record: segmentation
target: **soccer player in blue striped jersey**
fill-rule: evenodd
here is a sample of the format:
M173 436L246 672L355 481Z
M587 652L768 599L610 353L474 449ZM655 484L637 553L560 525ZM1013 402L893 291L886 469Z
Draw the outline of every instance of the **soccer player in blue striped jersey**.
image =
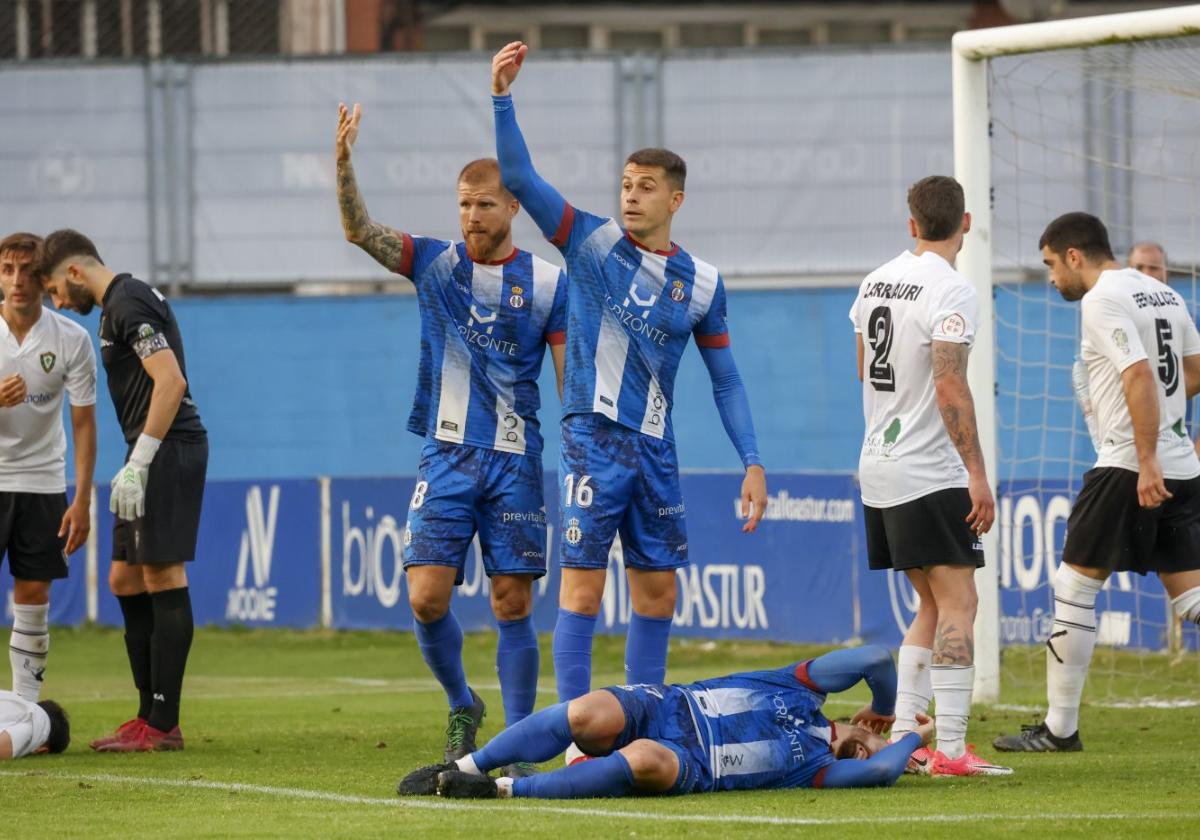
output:
M928 717L922 716L916 729L889 746L879 734L893 722L896 694L896 669L887 650L877 645L836 651L782 668L737 674L684 685L615 685L542 710L492 739L485 747L453 763L422 767L406 776L396 788L401 795L439 795L456 798L581 798L657 794L673 795L749 789L838 788L890 786L903 774L913 751L929 740L933 729ZM486 773L517 761L544 762L573 739L595 759L530 778L490 778ZM848 724L833 724L821 712L828 693L847 690L862 680L867 682L873 698Z
M509 89L528 51L524 43L512 42L493 57L492 84L498 156L505 185L517 196L545 235L563 252L572 281L568 290L567 356L559 479L562 484L560 610L555 630L554 655L559 698L567 701L589 691L592 637L604 586L610 545L619 532L634 607L626 644L626 676L629 683L661 683L664 679L668 638L676 599L675 570L688 563L688 545L672 428L673 387L679 359L693 336L710 374L721 419L747 470L741 491L745 531L754 531L765 507L766 483L746 394L730 351L724 285L717 269L692 256L670 240L671 220L684 201L685 163L665 149L644 149L629 156L621 177L621 220L594 215L572 206L536 173L517 123Z
M520 206L502 184L495 159L474 160L461 171L457 186L463 241L457 243L405 234L369 219L358 188L350 158L361 118L360 105L351 112L342 104L336 141L338 198L346 237L389 269L413 280L422 324L417 391L408 429L426 438L404 537L404 564L418 643L424 658L446 692L450 708L445 760L471 752L485 706L467 682L462 661L462 630L449 607L453 589L462 582L465 557L474 534L478 533L499 631L496 663L508 726L531 713L536 697L539 652L531 615L533 580L546 573L546 519L543 499L538 377L549 345L561 391L567 284L562 270L512 245L511 223Z

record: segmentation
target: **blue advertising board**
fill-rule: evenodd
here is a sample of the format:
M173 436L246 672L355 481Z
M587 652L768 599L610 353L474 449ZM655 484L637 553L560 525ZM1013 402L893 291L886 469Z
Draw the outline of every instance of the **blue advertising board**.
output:
M186 566L196 624L307 627L316 626L320 618L320 484L316 479L263 482L211 481L206 484L195 561ZM109 489L98 489L98 538L100 563L99 622L121 625L120 607L106 585L108 560L111 556L113 515L108 512Z

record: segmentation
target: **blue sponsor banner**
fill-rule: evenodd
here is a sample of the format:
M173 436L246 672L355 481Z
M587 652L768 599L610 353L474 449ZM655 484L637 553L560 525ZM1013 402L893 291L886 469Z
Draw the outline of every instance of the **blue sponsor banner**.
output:
M318 625L320 616L320 485L316 479L265 482L213 481L206 483L195 561L186 565L190 592L196 624L308 627ZM109 624L122 624L119 605L106 586L108 560L111 556L113 516L108 511L109 488L98 489L98 535L100 568L99 622Z
M674 624L676 634L702 637L810 641L842 641L857 637L879 640L899 636L894 624L881 623L866 637L860 624L863 611L855 607L862 525L856 484L850 475L772 475L768 513L755 535L740 532L740 473L683 474L682 487L688 514L690 566L678 570L679 596ZM340 628L412 628L402 567L405 521L416 478L409 478L336 480L331 483L331 540L333 625ZM488 583L477 544L468 549L463 584L456 591L452 607L465 630L494 627ZM548 526L549 573L535 584L534 622L542 630L552 629L557 611L558 494L555 476L547 475L545 490ZM619 539L610 553L608 577L597 632L623 633L632 613Z

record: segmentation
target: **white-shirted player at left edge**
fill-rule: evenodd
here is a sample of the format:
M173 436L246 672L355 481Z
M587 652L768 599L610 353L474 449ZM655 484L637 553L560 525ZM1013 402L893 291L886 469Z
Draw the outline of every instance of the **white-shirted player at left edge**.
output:
M14 582L13 628L9 643L13 690L27 701L36 702L40 695L49 647L48 617L51 582L68 575L67 557L86 541L90 528L90 501L96 450L95 400L96 360L88 332L75 322L43 307L43 288L35 268L43 240L31 233L13 233L0 241L0 287L4 293L0 316L0 558L6 555ZM66 445L62 406L64 393L69 397L74 449L76 490L73 502L68 506L64 473Z
M50 753L60 753L66 750L70 741L70 727L68 715L59 704L51 700L31 702L12 692L0 690L0 760L20 758L31 755Z

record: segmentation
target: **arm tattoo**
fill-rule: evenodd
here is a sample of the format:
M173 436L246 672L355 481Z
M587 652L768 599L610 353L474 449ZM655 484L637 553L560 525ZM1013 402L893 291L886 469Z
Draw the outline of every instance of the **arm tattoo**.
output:
M386 268L395 271L400 264L403 250L403 233L378 223L370 219L358 188L352 164L347 160L337 163L337 191L342 223L347 239L360 247Z
M949 437L969 470L984 465L977 433L973 401L966 379L967 363L969 352L968 345L948 342L932 341L932 373L935 385L940 386L938 396L938 406Z
M973 629L969 626L960 629L955 623L938 623L936 631L932 656L932 664L943 665L972 665L974 661Z

